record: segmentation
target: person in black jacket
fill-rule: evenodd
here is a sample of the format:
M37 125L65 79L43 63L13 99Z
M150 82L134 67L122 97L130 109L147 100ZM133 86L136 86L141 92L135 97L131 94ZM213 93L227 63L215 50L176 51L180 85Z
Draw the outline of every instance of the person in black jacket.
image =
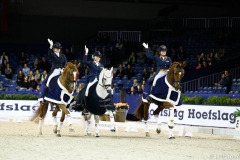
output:
M66 59L65 55L60 53L60 49L62 48L60 43L58 42L57 42L53 44L53 41L49 39L48 38L49 45L50 43L50 48L48 50L48 55L51 60L52 67L51 67L50 71L47 76L46 79L46 88L44 89L44 98L46 94L48 90L49 84L52 78L56 76L60 75L61 71L66 64L67 63L67 59ZM43 97L43 103L45 103L45 101Z

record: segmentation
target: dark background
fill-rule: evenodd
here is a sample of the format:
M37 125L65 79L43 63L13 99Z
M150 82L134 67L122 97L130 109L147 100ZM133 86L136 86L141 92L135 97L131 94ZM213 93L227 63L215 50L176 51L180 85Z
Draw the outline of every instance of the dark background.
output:
M22 0L9 0L8 7L8 31L0 31L0 43L40 44L47 44L47 38L50 38L63 44L67 44L69 45L77 43L95 34L100 30L145 30L149 29L149 24L152 19L159 19L173 17L236 17L240 16L239 7L239 2L235 0L224 1L222 0L210 0L194 1L184 0L180 1L172 0L119 0L100 1L60 0Z

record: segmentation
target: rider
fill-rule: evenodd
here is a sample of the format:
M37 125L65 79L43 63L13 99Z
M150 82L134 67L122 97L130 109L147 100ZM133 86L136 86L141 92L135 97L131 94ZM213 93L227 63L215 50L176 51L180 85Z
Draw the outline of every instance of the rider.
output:
M58 42L57 42L53 44L53 41L49 39L48 40L48 41L50 45L50 49L48 49L48 55L51 61L52 66L51 69L46 78L46 86L44 90L43 101L44 104L46 101L44 99L45 96L48 91L49 84L51 79L56 76L59 75L60 75L61 71L66 64L67 63L67 59L66 59L65 55L60 53L60 49L62 48L60 43Z
M103 65L99 63L101 59L101 55L102 56L100 52L99 51L95 51L93 54L92 59L93 57L93 61L87 61L88 51L88 47L87 49L85 45L85 54L83 59L83 63L85 63L90 69L90 71L87 79L88 81L88 83L85 94L85 99L88 95L89 89L96 81L97 83L100 73L104 67Z
M168 70L172 63L172 62L171 58L166 56L167 48L165 45L161 45L159 48L160 55L159 57L153 56L149 53L148 44L144 43L143 44L143 45L146 49L146 54L147 58L148 58L156 62L157 66L156 76L154 78L151 91L151 94L154 94L155 90L156 81L161 77L166 75ZM147 100L150 104L152 100L152 98L148 96L147 99Z

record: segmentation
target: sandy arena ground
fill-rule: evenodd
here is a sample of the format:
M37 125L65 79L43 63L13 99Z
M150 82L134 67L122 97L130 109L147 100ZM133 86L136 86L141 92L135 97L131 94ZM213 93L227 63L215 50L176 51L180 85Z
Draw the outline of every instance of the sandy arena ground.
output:
M149 160L183 160L226 159L240 159L240 141L232 138L232 136L222 136L216 135L196 134L195 132L193 137L177 137L178 133L175 133L176 139L174 140L168 140L168 131L162 131L162 134L157 134L151 129L151 137L145 137L142 129L139 129L137 133L133 132L125 132L125 128L121 128L119 127L117 132L113 133L106 130L100 130L101 138L96 138L93 136L84 136L83 124L74 124L75 133L69 133L66 124L62 128L62 137L56 137L52 131L53 125L43 125L43 135L39 137L37 135L37 124L27 121L20 123L9 122L0 122L0 160L80 160Z

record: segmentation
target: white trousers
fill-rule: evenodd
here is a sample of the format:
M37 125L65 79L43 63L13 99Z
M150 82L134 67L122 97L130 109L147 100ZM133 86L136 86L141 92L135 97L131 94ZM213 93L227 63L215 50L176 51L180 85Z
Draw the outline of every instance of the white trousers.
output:
M159 72L155 77L153 81L152 87L153 86L155 86L157 80L161 77L165 76L167 73L168 72Z
M61 71L61 68L57 68L59 69L54 69L53 73L50 75L47 81L46 86L49 87L50 80L54 77L58 75L60 75Z
M89 90L89 89L97 80L97 78L95 78L94 81L88 83L85 94L85 96L88 96Z

